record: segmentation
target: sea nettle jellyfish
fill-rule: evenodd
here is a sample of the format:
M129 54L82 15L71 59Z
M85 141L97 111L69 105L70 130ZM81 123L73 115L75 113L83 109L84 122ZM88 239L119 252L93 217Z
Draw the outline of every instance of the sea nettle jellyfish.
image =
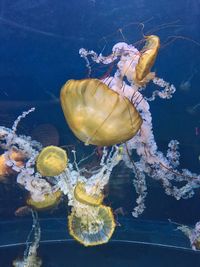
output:
M98 206L103 202L104 196L102 192L98 190L98 185L94 185L93 187L89 186L87 186L87 184L82 182L78 182L75 187L74 192L74 196L76 200L83 204L95 206Z
M152 67L153 66L157 56L159 48L160 48L160 40L158 36L154 35L149 35L151 36L145 36L146 43L145 45L140 52L141 55L140 56L137 64L135 68L135 70L133 74L133 79L136 85L141 86L147 85L145 84L156 77L154 72L150 72Z
M63 193L59 190L56 191L51 193L45 194L44 195L44 199L40 201L35 201L31 196L31 194L30 193L26 201L27 205L33 208L34 209L39 211L52 209L52 208L56 207L59 203L61 199L62 194Z
M108 242L112 235L115 228L115 223L113 215L111 208L103 205L96 207L88 206L80 204L73 208L71 213L68 218L68 222L69 230L70 234L79 242L85 246L93 246L102 244Z
M124 144L123 159L127 166L132 169L135 175L133 182L138 197L136 201L137 205L132 213L133 216L138 217L144 211L145 207L144 201L147 194L146 175L160 181L165 189L166 194L171 195L177 199L188 198L194 194L194 189L199 188L200 184L200 176L185 169L179 171L177 168L179 164L178 140L170 140L166 156L162 152L158 150L153 133L152 116L150 112L150 107L148 102L153 100L157 97L164 99L170 99L176 90L173 84L172 85L160 78L156 77L154 72L151 71L159 50L160 44L159 37L154 35L145 36L146 43L140 52L134 45L121 42L114 45L111 54L107 56L99 55L92 50L88 51L83 48L79 50L80 56L84 58L87 63L87 67L91 70L90 62L107 65L115 63L116 68L116 72L112 75L103 78L101 82L107 85L109 89L115 91L122 97L130 101L142 118L142 123L138 132ZM146 97L144 89L150 81L161 88L161 90L154 90L151 97ZM137 155L136 160L133 155ZM180 182L179 186L176 185Z
M71 213L68 218L70 234L78 241L86 246L91 246L105 243L109 241L115 228L115 224L111 208L103 205L103 191L108 182L114 167L123 159L127 167L131 169L134 174L133 184L138 195L136 200L137 204L132 213L133 217L137 217L145 210L145 199L147 192L146 177L160 181L167 195L171 195L177 199L185 199L193 196L195 189L200 188L200 175L193 173L187 169L179 170L179 162L178 141L170 140L166 154L159 151L153 133L152 116L149 102L158 97L169 100L175 92L175 87L162 79L155 76L151 71L157 55L160 45L158 36L145 36L147 43L141 51L132 45L124 42L118 43L113 46L112 53L108 56L99 55L92 51L88 51L83 48L79 50L81 57L85 58L89 67L90 61L103 64L115 64L116 70L112 75L99 79L70 80L63 87L61 91L61 104L67 122L73 133L86 144L104 146L99 164L95 169L86 170L77 160L76 151L71 150L74 160L68 162L65 151L56 147L48 147L43 150L39 144L27 136L17 136L16 131L19 121L32 111L25 112L16 119L11 130L0 126L0 146L3 151L10 152L15 145L26 157L25 166L18 166L14 160L8 158L5 163L18 173L17 182L27 190L34 202L45 203L47 196L59 191L68 196L68 204L71 208ZM152 96L146 98L144 89L150 81L159 86L158 90L153 91ZM199 225L196 226L194 242L197 247L199 241Z
M37 171L43 176L56 176L63 172L67 165L67 160L68 162L66 151L58 147L54 146L47 146L49 147L45 147L40 153L37 158L36 165Z
M70 80L62 88L60 97L63 111L68 124L75 135L86 144L91 144L101 146L108 146L124 142L132 138L138 131L142 123L141 117L132 103L128 99L123 97L109 88L105 83L97 79L86 79L82 80Z
M14 162L15 162L16 167L22 167L24 166L25 156L21 151L15 148L14 148L8 152L1 155L0 156L0 181L6 181L10 175L15 173L15 171L6 163L10 160Z

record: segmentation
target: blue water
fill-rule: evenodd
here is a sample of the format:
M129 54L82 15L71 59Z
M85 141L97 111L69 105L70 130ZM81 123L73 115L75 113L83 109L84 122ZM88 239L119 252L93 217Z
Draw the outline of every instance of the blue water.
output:
M144 33L153 32L161 38L161 48L154 69L158 75L176 86L177 91L171 100L166 101L158 100L152 103L151 108L153 118L154 132L160 151L166 152L168 142L172 139L180 140L181 167L199 173L200 135L195 136L195 128L200 126L200 108L194 115L187 112L188 108L197 104L200 100L200 92L199 88L200 80L200 41L200 0L159 0L58 0L0 0L0 125L11 126L16 116L31 106L36 106L36 111L20 124L19 133L30 135L37 126L44 123L50 123L58 130L60 138L60 145L74 145L82 153L87 150L72 134L66 123L59 102L51 103L52 99L59 98L60 88L68 79L78 79L87 77L87 71L84 60L80 58L78 52L81 47L99 52L109 53L114 43L125 40L133 44L142 38L141 28L137 23L144 22ZM186 224L194 224L200 219L199 210L199 189L193 199L177 201L165 195L164 191L158 183L148 179L149 192L146 203L147 208L140 219L166 222L169 218L175 221ZM120 165L115 169L110 182L108 203L114 208L123 207L129 217L135 202L135 192L132 186L132 174ZM12 184L4 184L0 183L0 221L15 220L14 212L17 208L23 205L26 194L19 188ZM39 217L66 217L66 209L65 204L61 203L60 207L52 213L45 212ZM187 92L180 89L181 82L188 80L193 73L195 73L191 81L191 87ZM92 77L98 77L102 76L102 69L93 69ZM173 42L165 46L171 36L180 36ZM158 31L157 26L172 23L171 27L162 27ZM137 266L148 266L140 264L138 260L134 261ZM156 263L151 266L162 266ZM118 266L133 266L128 264ZM194 264L182 266L197 266ZM122 181L121 176L126 177Z

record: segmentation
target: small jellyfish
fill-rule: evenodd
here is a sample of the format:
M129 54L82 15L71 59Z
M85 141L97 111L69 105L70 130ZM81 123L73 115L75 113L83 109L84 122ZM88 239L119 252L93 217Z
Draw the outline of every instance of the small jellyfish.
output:
M102 205L95 207L84 205L81 207L73 208L71 213L68 217L69 233L79 242L85 246L93 246L102 244L107 243L110 239L114 231L115 227L115 222L113 214L111 208L106 206Z
M86 144L91 144L101 146L108 146L124 142L132 138L138 131L142 123L142 120L140 115L132 103L128 99L123 97L109 88L106 84L97 79L85 79L81 80L70 80L65 84L61 90L61 103L64 114L68 124L71 129L76 136L78 138Z
M78 182L74 190L74 196L76 200L83 204L95 206L99 206L103 201L104 197L103 193L96 194L97 190L95 187L95 186L90 189L90 192L87 192L85 183L81 182Z
M44 200L40 201L36 201L31 197L31 193L28 197L26 201L27 205L38 211L51 209L57 206L59 203L61 199L62 194L60 190L57 190L57 191L47 194L44 195Z
M13 161L15 161L15 165L18 167L22 167L24 164L25 157L22 152L15 149L11 149L13 150L9 151L9 154L7 155L4 154L0 155L0 181L4 181L7 180L7 177L12 174L14 173L14 171L11 166L8 166L7 161L9 161L9 159Z
M54 146L48 146L43 149L38 156L36 162L36 167L38 172L43 176L56 176L63 172L67 165L68 160L66 152L62 149L58 147Z
M154 72L150 72L153 65L156 59L160 46L160 40L158 36L154 35L149 35L151 36L145 36L146 42L146 43L142 50L140 51L141 55L139 59L138 63L136 66L135 71L133 75L133 79L136 84L136 85L140 86L144 86L144 85L155 77L155 73Z
M190 91L191 87L191 82L194 76L197 72L196 69L187 79L182 81L179 87L180 90L183 91L187 92Z

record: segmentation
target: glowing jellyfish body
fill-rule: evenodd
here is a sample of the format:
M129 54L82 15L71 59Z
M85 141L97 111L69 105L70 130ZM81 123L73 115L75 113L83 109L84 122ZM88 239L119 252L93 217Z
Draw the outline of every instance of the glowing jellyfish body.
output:
M86 79L82 80L69 80L63 87L61 91L61 103L64 114L70 128L77 137L86 144L90 144L102 146L108 146L124 142L132 138L137 132L142 124L142 120L134 105L127 99L121 96L117 93L113 91L104 83L97 79Z
M69 230L70 233L77 241L86 246L93 246L102 244L108 242L112 235L114 231L115 227L115 223L113 215L111 208L103 205L98 206L100 207L96 207L86 206L81 208L75 209L73 208L71 213L68 218Z
M8 176L14 173L13 169L9 166L8 167L7 161L11 160L15 162L15 166L17 167L21 167L24 166L24 161L25 157L21 151L18 151L14 149L12 149L9 153L8 155L4 154L0 155L0 181L4 181L6 178Z
M27 199L27 205L31 206L34 209L39 211L40 210L46 210L51 209L57 206L59 203L61 199L62 194L61 191L57 190L59 191L54 192L50 194L45 194L44 196L44 200L40 201L36 201L32 199L31 194Z
M67 165L67 160L68 162L66 151L58 147L54 146L47 146L49 147L45 147L40 153L37 159L36 164L37 171L43 176L56 176L63 172Z
M96 194L95 186L90 192L88 192L86 191L86 187L84 183L78 182L76 186L75 185L74 194L75 199L83 204L95 206L99 206L103 201L104 195L102 193L98 194Z
M139 86L142 86L146 84L147 82L155 77L155 73L151 72L150 72L153 65L157 56L159 48L160 48L160 40L158 36L154 35L149 35L151 36L145 36L146 42L145 46L143 48L140 52L141 52L141 56L140 57L137 65L136 66L135 71L133 75L134 82Z

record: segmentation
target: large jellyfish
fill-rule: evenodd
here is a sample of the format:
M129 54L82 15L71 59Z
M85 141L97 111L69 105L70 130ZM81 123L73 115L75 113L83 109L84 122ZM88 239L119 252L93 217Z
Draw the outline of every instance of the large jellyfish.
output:
M85 143L103 146L108 146L127 141L135 135L141 126L142 120L135 107L131 104L129 100L109 89L108 85L97 79L85 79L83 80L70 80L64 85L61 91L61 102L64 114L70 127L76 136Z

